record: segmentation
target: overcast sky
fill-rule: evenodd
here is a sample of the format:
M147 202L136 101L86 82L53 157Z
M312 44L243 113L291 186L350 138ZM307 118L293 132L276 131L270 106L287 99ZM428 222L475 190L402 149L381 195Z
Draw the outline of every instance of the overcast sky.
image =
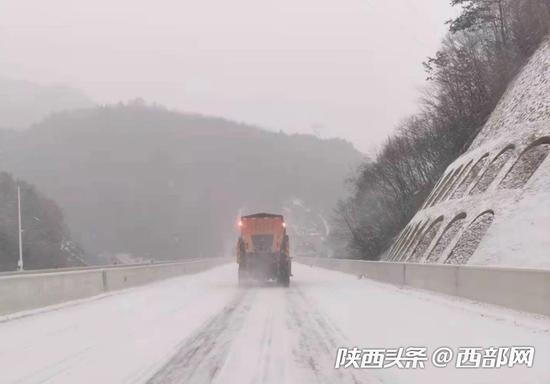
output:
M444 21L455 14L446 0L125 0L0 0L0 77L23 79L40 83L64 83L81 89L98 103L111 103L138 97L184 111L218 115L288 132L311 132L314 125L325 126L324 137L340 136L350 141L360 150L366 151L381 143L403 117L414 111L418 94L417 87L423 84L425 76L421 63L428 56L434 54L445 31Z

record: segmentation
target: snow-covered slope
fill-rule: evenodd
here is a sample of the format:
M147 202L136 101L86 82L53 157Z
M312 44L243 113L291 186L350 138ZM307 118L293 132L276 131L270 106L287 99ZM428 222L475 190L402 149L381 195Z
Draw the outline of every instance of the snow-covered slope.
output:
M422 208L403 231L385 259L395 261L479 265L491 265L542 268L550 268L550 139L550 39L546 39L508 89L488 121L467 152L450 165L435 187Z

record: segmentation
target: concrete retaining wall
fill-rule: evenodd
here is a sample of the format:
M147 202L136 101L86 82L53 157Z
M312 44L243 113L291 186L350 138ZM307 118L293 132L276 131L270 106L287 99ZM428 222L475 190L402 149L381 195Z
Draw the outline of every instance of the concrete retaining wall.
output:
M401 286L404 284L404 264L400 263L396 263L374 262L354 260L338 259L313 258L305 257L294 257L293 261L303 264L349 273L357 275L366 274L369 279L385 282Z
M113 269L135 267L152 266L170 264L176 264L184 262L186 263L192 261L205 260L203 259L185 259L183 260L161 261L156 261L151 263L147 262L138 263L132 264L120 264L100 265L80 267L61 268L55 269L33 270L0 272L0 277L7 276L38 274L54 273L74 271L88 271L102 269Z
M103 286L102 270L94 270L96 271L72 272L40 275L36 274L18 277L13 276L0 278L0 315L4 315L27 310L58 304L62 302L86 298L104 293Z
M159 265L141 266L119 269L109 269L104 271L106 278L106 290L113 291L144 284L181 275L198 273L215 267L228 262L235 262L234 258L226 259L228 258L218 259L212 259L179 263Z
M410 286L497 305L517 310L541 314L550 316L550 270L496 267L485 267L382 262L336 259L306 258L302 257L292 259L299 263L358 275L365 274L367 278L400 286Z
M459 267L458 274L458 296L499 305L524 311L544 314L550 316L550 271L546 270L506 268L500 267L491 268L475 267Z
M65 302L93 297L108 292L137 286L181 275L198 273L230 262L234 262L234 258L213 258L204 260L172 263L166 264L111 268L102 268L71 271L23 274L0 277L0 316L40 308Z
M458 271L460 267L453 265L421 264L417 264L395 263L401 265L405 272L404 283L409 286L443 293L455 296L459 296L458 287ZM386 263L389 264L395 264L393 263Z

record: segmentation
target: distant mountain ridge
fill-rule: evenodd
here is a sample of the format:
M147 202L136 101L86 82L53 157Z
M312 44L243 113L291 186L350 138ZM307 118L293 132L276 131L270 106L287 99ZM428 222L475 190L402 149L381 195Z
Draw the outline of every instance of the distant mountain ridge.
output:
M141 257L160 258L191 257L216 255L233 248L236 235L234 226L240 207L246 206L250 211L281 211L287 198L300 197L312 208L329 216L333 206L344 191L342 181L362 156L350 143L340 139L322 140L310 135L288 135L281 132L277 133L219 118L173 112L159 107L149 107L139 104L109 106L53 114L28 130L5 136L9 139L1 145L0 169L4 168L35 184L58 202L65 212L72 230L88 251L96 253L126 253Z
M96 104L87 96L79 90L63 85L40 85L25 81L0 78L0 127L15 129L21 129L26 128L38 122L52 113L67 110L86 108L93 108Z

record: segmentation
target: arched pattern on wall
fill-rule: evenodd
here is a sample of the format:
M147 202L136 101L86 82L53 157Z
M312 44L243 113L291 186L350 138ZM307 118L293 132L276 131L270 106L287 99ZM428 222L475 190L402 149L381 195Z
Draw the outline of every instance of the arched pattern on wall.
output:
M454 199L458 199L462 198L467 189L471 184L478 176L480 172L485 166L489 158L489 154L486 153L478 160L464 179L458 186L451 196L451 200Z
M486 211L480 215L468 226L445 262L445 264L453 264L462 265L467 264L479 245L493 221L494 215L494 211Z
M429 204L429 208L435 205L440 197L444 192L448 186L450 182L450 180L454 172L454 170L450 170L445 176L445 178L438 189L437 190L432 200Z
M442 200L442 201L446 201L451 199L450 198L457 188L465 178L465 175L467 175L473 163L473 160L470 160L454 180L453 184L451 186L447 191L445 195Z
M528 181L544 161L547 157L550 151L550 137L544 137L531 144L521 155L500 184L499 188L516 189L523 188Z
M411 256L407 261L415 263L422 259L423 256L429 246L435 237L439 230L443 222L444 217L440 216L430 225L425 233L422 237L417 246L413 252Z
M443 182L443 181L447 175L442 175L437 182L433 188L431 192L426 199L426 200L422 206L421 209L423 209L427 208L433 199Z
M401 233L398 238L388 258L387 258L390 262L394 259L402 245L412 228L413 227L409 224Z
M431 252L426 261L426 262L431 263L437 262L445 250L451 242L455 236L462 227L464 221L466 217L466 213L460 213L450 222L444 232L438 240L436 245Z
M402 257L405 250L410 246L410 242L413 240L416 235L421 224L421 222L418 222L412 229L403 242L397 252L394 258L395 261L399 261Z
M418 242L424 231L429 222L430 221L425 221L418 229L415 234L414 233L407 247L402 254L399 261L403 262L407 259L410 252L411 252Z
M458 179L461 174L463 169L463 165L460 165L453 173L453 174L449 182L447 187L442 193L440 197L435 204L445 201L447 197L451 190L453 190Z
M439 179L426 199L426 200L422 206L422 210L428 208L437 194L441 186L446 179L448 175L442 175Z
M491 163L487 169L483 174L474 187L470 193L472 195L476 195L484 193L488 188L494 180L502 168L510 158L512 156L514 147L513 145L509 145L503 149Z

